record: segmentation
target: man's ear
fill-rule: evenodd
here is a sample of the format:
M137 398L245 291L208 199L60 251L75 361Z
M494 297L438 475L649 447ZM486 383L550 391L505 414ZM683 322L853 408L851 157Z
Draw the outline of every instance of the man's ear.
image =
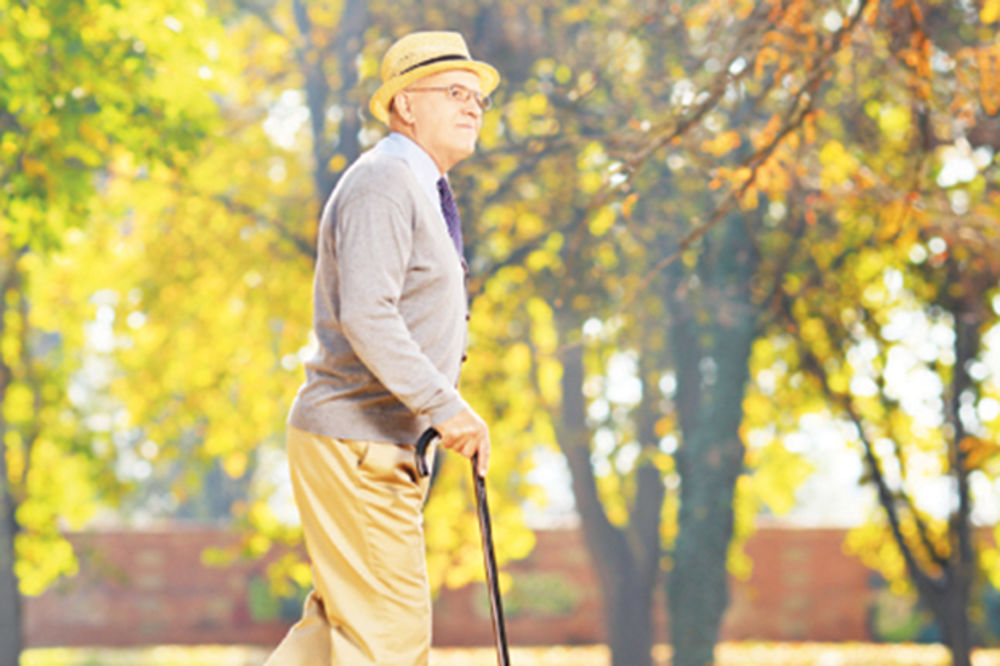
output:
M415 120L410 97L403 92L399 92L393 97L392 106L393 111L404 124L409 125L414 124Z

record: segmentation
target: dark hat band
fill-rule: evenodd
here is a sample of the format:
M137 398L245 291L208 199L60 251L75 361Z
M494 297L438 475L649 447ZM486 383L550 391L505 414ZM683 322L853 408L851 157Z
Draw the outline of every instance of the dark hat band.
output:
M455 60L469 61L469 57L455 53L454 55L446 55L433 58L419 62L403 70L399 75L403 75L421 67L444 61Z

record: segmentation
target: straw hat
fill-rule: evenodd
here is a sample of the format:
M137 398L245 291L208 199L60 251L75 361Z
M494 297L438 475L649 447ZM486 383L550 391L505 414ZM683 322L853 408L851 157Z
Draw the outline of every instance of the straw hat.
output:
M373 115L382 122L388 124L388 107L393 97L411 83L436 72L458 69L468 70L478 75L483 95L488 95L495 89L499 81L499 74L492 66L472 59L462 35L456 32L415 32L402 37L391 46L382 60L381 69L382 85L371 98L369 107Z

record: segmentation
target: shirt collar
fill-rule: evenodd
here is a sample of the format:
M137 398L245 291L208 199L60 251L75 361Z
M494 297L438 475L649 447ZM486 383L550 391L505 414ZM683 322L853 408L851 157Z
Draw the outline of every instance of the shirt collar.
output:
M435 162L426 151L410 138L398 132L392 132L376 144L375 149L383 154L403 160L407 163L415 177L420 188L428 198L433 205L435 210L440 210L440 199L437 188L437 182L442 176Z

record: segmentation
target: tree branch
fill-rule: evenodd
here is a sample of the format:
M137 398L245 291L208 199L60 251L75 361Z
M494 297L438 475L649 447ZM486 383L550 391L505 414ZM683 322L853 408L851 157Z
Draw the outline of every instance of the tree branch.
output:
M828 72L827 68L833 57L845 44L849 35L857 25L870 0L861 0L858 8L851 20L832 35L829 46L821 55L813 75L806 80L793 97L785 116L786 121L782 129L768 145L759 150L743 164L751 169L749 176L737 190L731 190L722 204L705 224L700 225L684 236L673 253L665 257L643 279L637 292L646 287L652 275L674 261L695 242L711 230L745 194L755 182L759 168L763 165L788 133L798 127L812 109L813 103L811 95ZM680 134L676 131L655 142L656 151ZM640 163L646 161L655 150L640 152ZM714 98L713 105L725 90L713 91ZM695 115L699 117L709 110L702 105ZM802 98L806 98L806 104L799 109ZM688 127L686 121L677 127ZM740 75L751 69L747 66Z
M821 386L828 399L843 410L857 430L880 502L886 514L894 540L902 555L912 578L919 586L930 592L939 592L942 582L924 571L912 550L902 531L902 522L897 509L895 497L886 480L872 442L867 433L862 420L848 397L837 394L832 390L827 373L822 363L806 345L801 343L800 327L792 309L790 300L786 297L784 301L784 313L789 325L793 327L797 337L804 367L819 380ZM947 572L950 563L946 561L942 565Z

